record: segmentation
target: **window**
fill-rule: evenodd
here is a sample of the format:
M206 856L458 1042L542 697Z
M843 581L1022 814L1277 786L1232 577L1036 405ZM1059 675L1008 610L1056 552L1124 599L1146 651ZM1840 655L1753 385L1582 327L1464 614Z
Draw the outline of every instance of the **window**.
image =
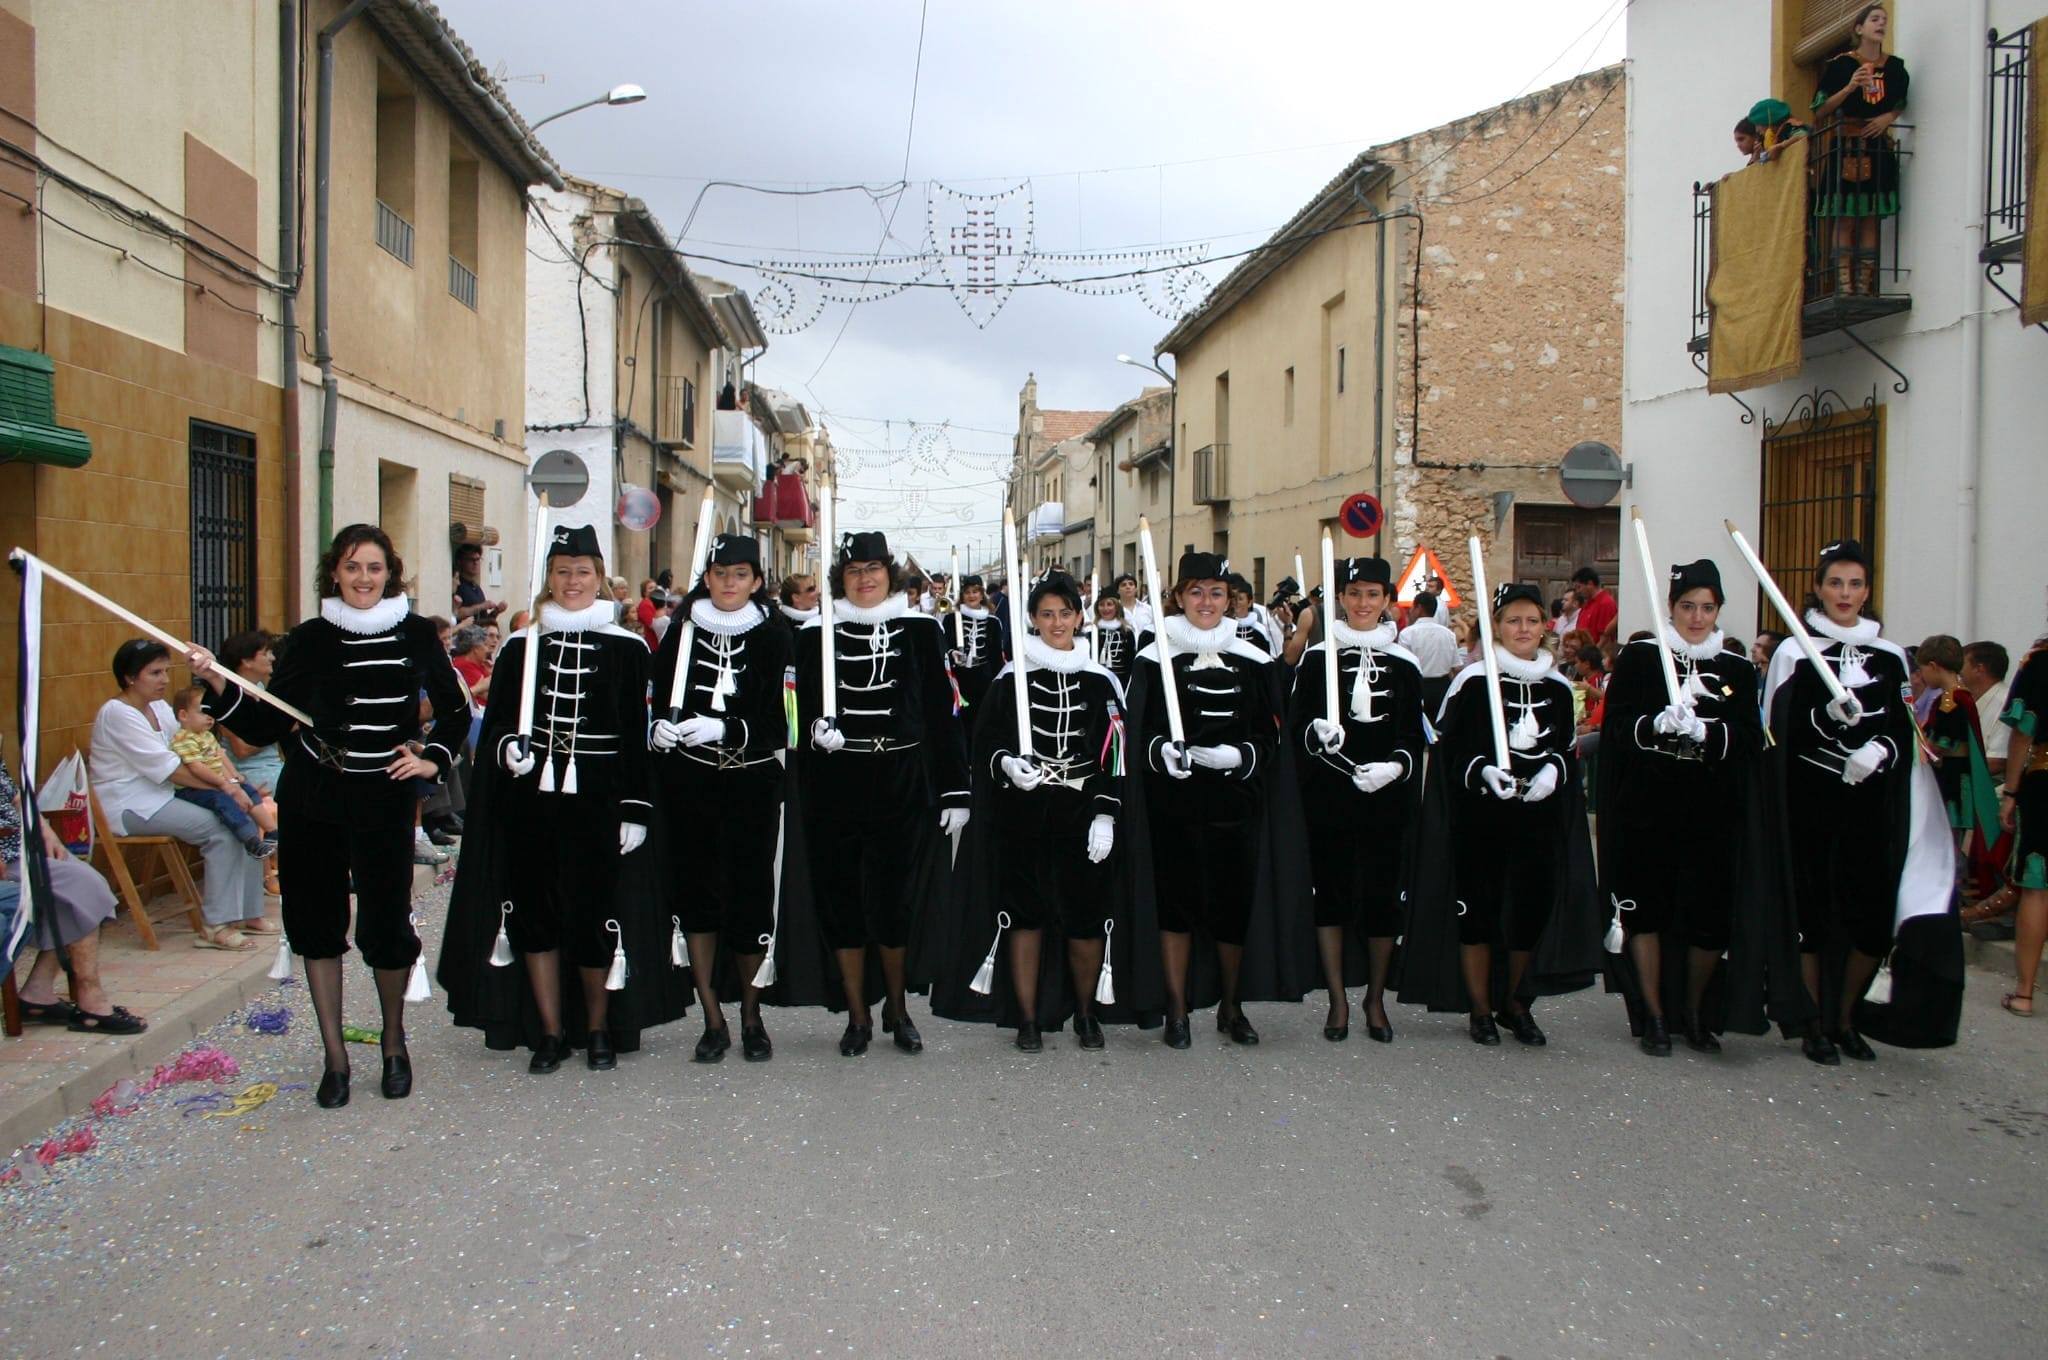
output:
M409 86L393 67L378 63L375 126L376 239L379 246L408 266L412 263L415 210L415 147L416 101Z
M1254 600L1264 600L1266 592L1266 559L1261 556L1254 558L1252 578Z
M480 479L452 473L449 478L448 504L450 528L460 529L473 537L485 523L486 482Z
M473 311L477 305L478 234L478 162L476 157L458 143L451 143L448 171L449 293Z
M256 443L253 434L194 420L189 425L189 497L191 600L194 638L215 648L226 638L256 625Z
M1339 345L1336 350L1335 387L1337 393L1341 394L1345 392L1347 384L1347 346Z
M1215 381L1214 433L1213 442L1220 445L1227 445L1230 441L1229 431L1230 423L1230 375L1226 372L1218 375Z
M1872 400L1856 410L1839 411L1828 394L1802 397L1788 420L1775 427L1767 426L1762 443L1761 557L1790 599L1798 600L1823 547L1845 536L1859 539L1880 563L1882 409ZM1787 626L1759 591L1758 626L1784 632ZM1885 580L1881 570L1874 574L1878 584Z
M1293 426L1295 415L1295 397L1296 383L1294 366L1289 366L1284 370L1283 387L1283 425L1289 427Z

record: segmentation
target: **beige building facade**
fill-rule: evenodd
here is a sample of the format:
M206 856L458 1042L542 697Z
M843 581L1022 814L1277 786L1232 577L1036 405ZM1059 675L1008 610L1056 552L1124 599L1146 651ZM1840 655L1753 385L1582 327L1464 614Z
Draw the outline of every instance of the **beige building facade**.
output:
M1035 575L1056 564L1071 570L1068 525L1075 522L1083 576L1089 553L1087 526L1069 515L1066 500L1077 471L1080 492L1088 492L1088 480L1095 475L1088 433L1109 413L1100 411L1041 408L1035 374L1029 374L1019 396L1018 424L1005 503L1016 520L1021 554L1027 571Z
M1172 394L1168 387L1149 387L1105 416L1086 436L1093 452L1097 527L1094 570L1100 587L1104 588L1120 574L1139 575L1140 566L1137 533L1141 518L1156 522L1155 549L1165 552L1165 530L1170 478Z

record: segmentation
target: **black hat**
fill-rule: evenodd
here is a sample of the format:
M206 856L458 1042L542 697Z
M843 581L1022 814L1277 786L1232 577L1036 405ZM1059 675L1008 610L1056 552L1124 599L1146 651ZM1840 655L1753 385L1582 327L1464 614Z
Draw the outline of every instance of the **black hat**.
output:
M841 565L856 562L892 562L893 558L884 533L876 531L862 531L842 535L838 560Z
M1861 543L1857 539L1849 538L1830 543L1822 549L1816 568L1816 576L1824 575L1829 567L1840 562L1848 562L1862 565L1868 572L1872 570L1872 565Z
M1248 579L1236 572L1230 572L1225 579L1227 588L1231 591L1248 595L1252 593L1251 583Z
M1500 585L1494 591L1492 613L1497 616L1512 603L1525 600L1534 603L1541 609L1546 609L1542 594L1538 587L1526 583L1513 582Z
M1691 563L1674 565L1671 569L1667 603L1676 603L1681 596L1695 589L1706 588L1712 592L1717 607L1726 601L1717 564L1710 559L1700 559Z
M759 574L761 567L759 546L756 540L749 536L720 534L713 539L707 565L749 565Z
M1228 560L1221 555L1207 552L1187 551L1180 560L1177 579L1181 582L1201 580L1212 580L1227 581L1231 574Z
M602 558L602 550L594 527L587 525L576 526L566 525L556 525L547 553L547 558L551 560L558 556Z
M1061 569L1052 568L1033 585L1027 600L1027 612L1034 615L1037 607L1047 596L1057 596L1065 601L1078 613L1081 609L1080 591L1078 584L1072 576Z
M986 589L983 577L977 573L965 573L960 577L959 588L963 590L970 587Z
M1393 579L1390 565L1385 559L1375 556L1338 559L1335 564L1336 582L1338 589L1353 583L1377 584L1389 588Z

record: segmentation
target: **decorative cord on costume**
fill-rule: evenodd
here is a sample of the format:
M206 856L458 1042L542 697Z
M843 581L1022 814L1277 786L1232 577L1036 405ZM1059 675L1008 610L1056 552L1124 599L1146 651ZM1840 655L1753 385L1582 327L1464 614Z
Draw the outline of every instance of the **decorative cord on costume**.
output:
M501 920L489 958L490 965L494 967L509 966L513 961L514 956L507 929L507 918L514 909L512 902L508 900L501 902Z
M778 978L776 959L776 933L779 932L783 859L784 853L785 818L778 818L776 841L773 860L773 910L770 933L759 937L759 942L763 948L763 960L754 977L753 984L756 988L768 988L776 985Z
M1004 931L1011 926L1011 918L1007 912L999 911L997 917L998 929L987 955L977 970L970 984L970 990L980 995L989 995L993 988L993 973L997 951Z
M1104 773L1113 778L1123 778L1126 773L1126 735L1120 709L1112 699L1109 709L1109 721L1103 744L1098 756L1098 763Z
M620 991L624 989L628 971L627 959L623 947L623 933L619 922L615 919L608 919L604 927L615 935L615 948L605 983L606 991Z
M1106 918L1104 924L1104 942L1103 957L1094 994L1095 1003L1106 1006L1115 1004L1111 950L1114 925L1114 918Z
M1621 918L1623 912L1636 910L1637 903L1632 899L1625 901L1610 893L1610 899L1614 907L1614 913L1609 927L1604 936L1603 944L1606 952L1617 955L1623 952L1626 937Z
M792 664L785 667L782 692L783 710L787 728L787 747L794 750L799 744L799 711L797 690L796 667Z

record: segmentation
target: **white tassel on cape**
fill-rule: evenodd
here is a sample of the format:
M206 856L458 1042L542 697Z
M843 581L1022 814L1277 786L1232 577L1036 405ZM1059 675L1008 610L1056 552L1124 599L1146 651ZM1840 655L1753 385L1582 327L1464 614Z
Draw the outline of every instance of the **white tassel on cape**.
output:
M615 948L605 983L606 991L620 991L624 989L628 970L626 956L623 949L623 935L621 925L614 919L606 921L606 928L615 935Z
M413 963L404 997L405 1002L423 1002L432 998L432 992L422 950ZM417 936L418 924L416 913L408 917Z
M672 929L670 959L672 967L685 967L688 963L686 938L681 928L679 916L672 915Z
M556 791L552 755L543 755L537 786L538 791L546 793L552 793Z
M284 982L292 978L293 968L289 941L281 935L276 957L267 975L270 981Z
M559 790L563 795L574 795L578 793L578 779L576 763L572 754L565 762Z
M1620 915L1625 910L1633 910L1635 905L1633 899L1626 903L1610 894L1610 898L1614 906L1614 913L1603 942L1606 952L1618 955L1623 951L1626 938Z
M514 957L507 929L507 917L514 907L509 901L501 902L501 922L489 958L490 965L494 967L510 966Z
M1113 980L1113 967L1111 957L1111 945L1114 926L1113 919L1106 919L1103 959L1094 993L1095 1003L1106 1006L1115 1004L1115 992Z
M970 990L981 995L989 995L993 988L993 973L997 951L1004 931L1009 927L1011 920L1007 912L998 912L998 929L986 957L977 970L970 984Z

